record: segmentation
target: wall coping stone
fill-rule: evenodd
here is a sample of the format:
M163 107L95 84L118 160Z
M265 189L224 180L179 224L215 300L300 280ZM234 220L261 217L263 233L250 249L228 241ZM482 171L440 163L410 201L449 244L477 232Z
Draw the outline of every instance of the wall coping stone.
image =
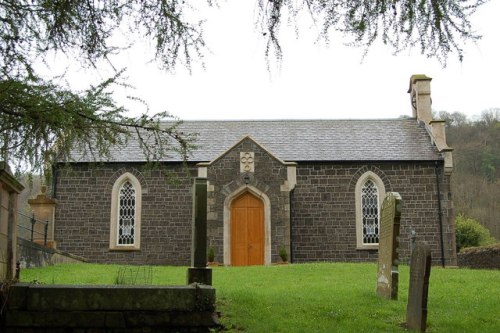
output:
M55 248L44 246L40 244L33 242L30 241L23 238L17 237L17 244L20 245L27 247L30 247L39 251L44 252L50 254L57 254L68 257L72 259L73 259L84 262L88 262L89 260L81 256L75 255Z
M186 286L135 286L113 285L38 285L19 283L12 287L8 302L9 310L46 311L92 311L189 311L195 310L214 311L215 301L215 289L209 286L194 284Z

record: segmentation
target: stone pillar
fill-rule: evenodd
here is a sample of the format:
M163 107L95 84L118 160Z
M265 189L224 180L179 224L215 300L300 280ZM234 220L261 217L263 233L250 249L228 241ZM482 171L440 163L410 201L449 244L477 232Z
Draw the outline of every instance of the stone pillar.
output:
M46 193L47 188L44 184L41 188L41 193L37 195L37 197L33 199L29 199L28 202L33 211L35 219L41 221L48 222L47 247L56 248L56 244L54 238L54 234L55 208L57 201L54 199L48 197ZM35 226L34 241L39 244L44 245L44 225L36 222Z
M195 178L193 189L193 206L192 243L191 266L188 270L187 275L187 284L200 283L208 285L212 285L212 269L207 267L207 178Z
M8 165L4 162L0 162L0 282L13 280L15 276L16 263L17 219L17 205L18 195L25 187L17 181L10 172Z

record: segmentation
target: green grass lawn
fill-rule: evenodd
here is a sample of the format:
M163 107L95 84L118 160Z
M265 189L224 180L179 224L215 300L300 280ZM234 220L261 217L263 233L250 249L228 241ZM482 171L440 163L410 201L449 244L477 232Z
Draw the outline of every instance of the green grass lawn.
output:
M299 264L264 267L215 267L213 273L213 283L217 290L217 306L222 315L221 322L231 331L242 332L402 332L406 330L400 326L405 320L408 289L409 267L400 265L399 299L394 301L378 298L375 292L377 264L322 263L318 264ZM428 332L500 332L500 270L445 269L432 267L428 305ZM23 270L20 275L23 282L37 282L51 284L114 284L120 265L75 264ZM152 267L153 274L152 283L159 285L185 284L186 267Z

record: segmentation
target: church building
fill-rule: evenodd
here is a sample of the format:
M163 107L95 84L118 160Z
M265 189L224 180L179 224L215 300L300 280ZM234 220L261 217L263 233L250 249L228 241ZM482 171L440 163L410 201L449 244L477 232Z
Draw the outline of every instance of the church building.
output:
M282 261L278 253L285 250L291 263L328 261L355 262L376 261L378 253L380 209L385 193L398 192L402 198L400 249L399 256L403 262L408 260L411 248L411 235L430 244L435 264L456 265L455 239L450 184L452 168L452 149L446 145L444 122L432 119L430 88L431 79L423 75L411 76L409 92L413 114L408 118L369 120L277 120L185 121L179 127L186 133L198 133L196 148L185 165L180 157L168 156L155 168L148 168L138 141L130 140L126 148L111 149L111 157L98 163L75 152L70 168L62 164L55 166L53 192L56 201L54 239L58 249L87 258L90 262L165 265L189 265L191 251L192 187L194 176L208 179L207 216L207 244L215 253L215 260L225 265L268 265Z

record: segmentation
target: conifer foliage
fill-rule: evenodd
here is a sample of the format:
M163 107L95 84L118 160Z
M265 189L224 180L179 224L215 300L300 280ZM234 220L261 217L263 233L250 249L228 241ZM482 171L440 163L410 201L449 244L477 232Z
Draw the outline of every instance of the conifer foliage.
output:
M120 69L112 77L81 91L75 91L51 77L41 76L35 64L47 62L47 58L62 53L72 58L83 67L97 68L104 62L111 62L111 57L140 39L149 41L154 49L154 58L160 67L168 71L180 64L190 70L194 61L202 62L206 47L203 37L203 24L194 13L203 6L224 5L213 0L199 1L175 0L1 0L0 5L0 147L4 158L18 166L27 165L33 170L41 171L53 162L56 157L63 160L69 157L69 150L76 145L86 153L106 157L112 144L125 145L130 134L139 136L144 152L149 159L158 160L173 148L186 157L193 139L178 131L174 121L167 129L159 124L169 116L166 112L150 116L147 109L142 116L134 117L127 116L128 109L116 103L112 94L113 85L123 83ZM302 15L309 15L315 24L323 27L319 37L328 40L332 31L340 32L351 38L353 44L369 48L378 38L398 52L409 47L419 47L421 52L444 63L449 55L455 53L462 59L461 44L480 38L473 31L469 18L485 0L423 0L255 0L260 24L256 25L267 44L265 55L279 60L283 55L279 37L279 31L283 20L294 23L297 30L308 28L299 26L297 18ZM118 33L126 38L115 38Z

